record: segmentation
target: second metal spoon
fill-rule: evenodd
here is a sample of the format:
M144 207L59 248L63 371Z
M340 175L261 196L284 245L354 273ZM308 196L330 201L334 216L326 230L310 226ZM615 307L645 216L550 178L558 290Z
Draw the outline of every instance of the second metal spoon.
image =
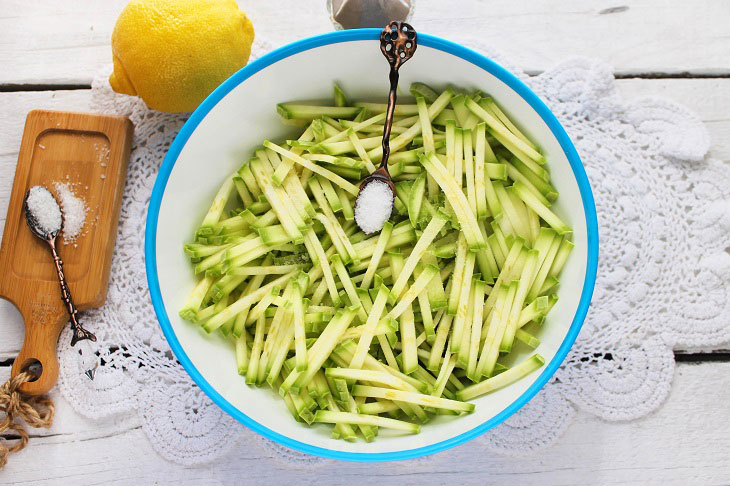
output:
M67 307L73 332L71 343L72 347L79 341L87 340L96 341L96 336L84 328L78 320L78 311L73 301L65 276L63 269L63 263L57 251L56 244L56 240L61 229L62 222L57 228L44 228L39 222L38 215L34 214L29 206L28 201L31 191L29 190L25 197L23 205L27 224L33 234L45 242L49 247L54 261L58 276L62 299ZM84 370L85 374L93 380L95 365ZM54 197L49 193L47 194L52 199L54 203L58 204ZM46 189L40 189L47 192Z

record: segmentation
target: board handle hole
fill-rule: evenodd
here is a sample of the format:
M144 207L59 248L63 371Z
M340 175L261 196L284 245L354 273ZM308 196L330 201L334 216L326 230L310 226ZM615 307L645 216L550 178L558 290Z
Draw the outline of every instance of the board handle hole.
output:
M22 372L28 371L33 377L28 381L33 382L38 380L41 376L43 371L43 365L38 359L34 358L28 358L22 363L20 370Z

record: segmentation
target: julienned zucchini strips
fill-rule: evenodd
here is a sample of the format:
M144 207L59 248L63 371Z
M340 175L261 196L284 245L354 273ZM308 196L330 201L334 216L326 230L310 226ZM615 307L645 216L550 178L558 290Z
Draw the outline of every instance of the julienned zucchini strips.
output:
M467 401L513 383L544 365L538 353L508 368L513 348L536 349L540 327L557 299L558 276L573 246L569 238L571 230L551 208L558 196L541 151L483 92L467 93L450 88L438 93L420 82L410 88L416 101L398 104L392 135L389 168L397 187L394 215L379 234L369 237L357 229L352 212L359 182L380 163L385 104L350 101L336 85L333 107L283 103L276 107L282 118L304 129L297 140L265 141L238 170L226 178L186 250L199 281L179 313L209 333L216 331L229 338L236 351L238 371L248 384L274 388L297 421L333 423L332 437L352 441L359 436L372 442L381 426L415 434L432 416L471 413L476 406Z

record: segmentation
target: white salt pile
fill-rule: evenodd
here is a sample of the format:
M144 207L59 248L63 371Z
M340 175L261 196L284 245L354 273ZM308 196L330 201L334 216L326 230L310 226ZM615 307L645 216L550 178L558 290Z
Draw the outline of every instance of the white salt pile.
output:
M84 200L76 196L72 189L70 184L66 183L54 182L54 188L60 200L61 206L63 212L64 222L63 234L65 245L75 241L81 233L84 226L87 212L86 204Z
M355 207L355 219L357 224L364 233L369 234L380 231L390 216L393 208L394 196L392 191L387 183L378 180L374 180L366 184L358 196Z
M60 230L62 223L62 218L60 209L58 203L50 192L42 186L34 186L29 191L26 202L28 210L36 220L41 230L46 233L52 233Z

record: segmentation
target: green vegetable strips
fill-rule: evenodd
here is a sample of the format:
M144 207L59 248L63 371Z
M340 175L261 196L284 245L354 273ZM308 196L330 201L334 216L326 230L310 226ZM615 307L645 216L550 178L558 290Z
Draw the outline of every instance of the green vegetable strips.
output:
M179 315L209 333L218 330L235 350L237 372L246 384L270 386L296 421L304 424L331 423L333 439L374 441L381 427L397 433L419 433L421 425L436 415L455 416L471 413L480 405L468 401L510 385L544 366L540 351L541 326L550 325L548 314L557 301L558 278L572 251L571 229L554 204L559 195L551 181L546 158L526 131L489 96L449 88L440 92L422 83L414 83L409 91L416 97L397 106L389 162L397 190L394 213L380 234L367 236L356 225L352 217L360 182L378 164L386 105L355 100L336 84L331 105L280 103L275 109L291 125L303 127L298 140L263 141L236 172L225 177L200 225L183 247L198 281L181 307Z

